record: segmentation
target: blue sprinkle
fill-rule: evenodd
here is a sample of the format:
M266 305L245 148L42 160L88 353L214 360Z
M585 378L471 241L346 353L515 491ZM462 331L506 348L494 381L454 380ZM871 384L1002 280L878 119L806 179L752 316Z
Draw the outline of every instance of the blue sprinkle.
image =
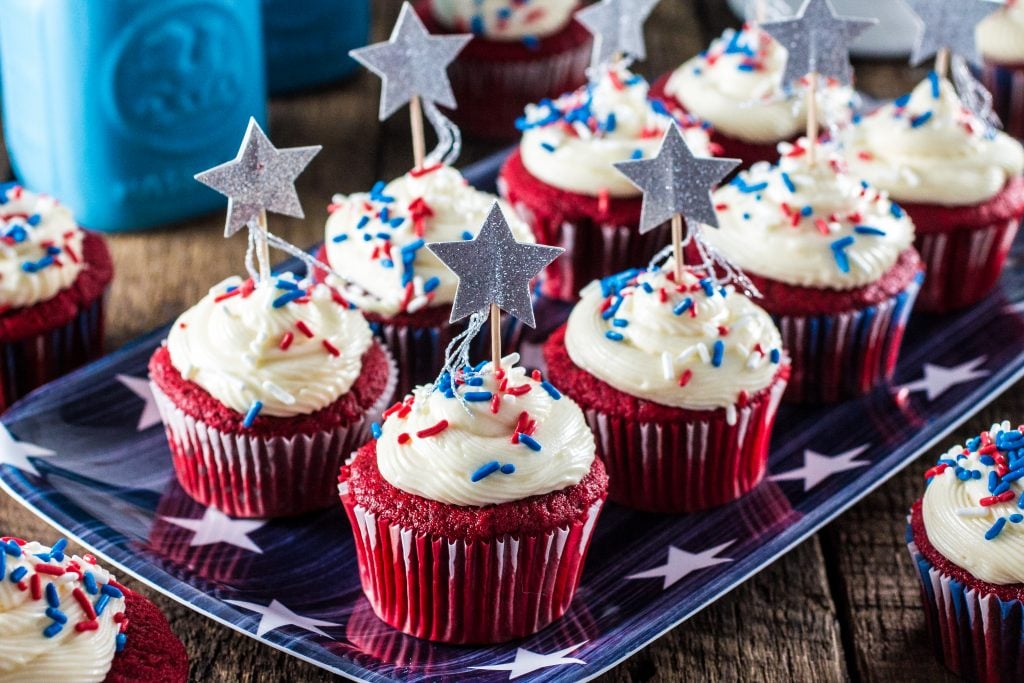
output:
M423 287L423 291L427 293L434 291L438 287L440 283L440 279L435 276L429 279L424 283Z
M255 420L262 409L263 403L257 400L252 405L247 412L242 423L243 427L247 429L252 427Z
M26 219L26 223L31 226L37 226L41 221L41 214L32 214Z
M116 652L120 652L124 649L126 642L126 633L118 633L115 638Z
M493 395L491 391L472 391L463 393L463 397L466 401L473 402L479 402L490 401Z
M995 488L998 485L999 479L995 471L991 471L989 474L987 483L990 494Z
M425 241L423 239L419 239L406 245L401 248L401 253L413 253L420 249L425 245Z
M373 422L371 425L371 432L373 439L377 440L381 438L382 433L382 429L379 423Z
M559 400L561 397L561 393L551 384L546 380L541 382L541 387L555 400Z
M796 189L795 185L792 181L788 174L789 173L781 172L780 176L783 182L786 186L790 193L795 193Z
M368 215L363 215L360 219L357 224L357 229L364 229L370 222L372 218Z
M298 289L298 285L294 282L281 279L275 281L275 286L279 289L294 291Z
M295 300L303 297L306 293L302 290L297 289L295 290L286 292L274 300L272 304L273 308L278 309L283 307Z
M1005 492L1010 489L1010 482L1006 482L1004 481L997 486L992 492L992 494L997 496Z
M22 553L21 547L17 543L12 540L8 540L3 546L5 552L9 555L16 557L21 557Z
M98 587L95 579L91 571L85 571L83 576L83 580L85 585L86 591L90 594L95 595L98 591Z
M1002 530L1006 523L1006 518L1000 516L985 534L986 540L992 540L996 538Z
M552 144L547 142L540 142L540 146L548 152L552 153L556 151L556 147Z
M831 248L833 252L834 258L840 271L844 273L850 273L850 267L849 260L844 250L856 240L851 236L847 236L839 239L831 243Z
M631 154L631 160L638 160L643 158L644 153L642 149L634 149Z
M807 217L811 216L813 213L813 207L809 205L805 205L807 206L802 207L800 212L802 216Z
M379 218L382 223L388 223L390 216L390 212L388 207L385 207L380 210L379 214Z
M673 313L678 316L684 313L692 307L693 302L691 298L687 297L676 305L673 309Z
M607 338L610 340L619 342L623 341L624 337L621 333L611 330L605 332L606 339Z
M368 233L364 233L363 236L364 241L370 241L374 238L373 237L372 235Z
M394 267L394 262L389 259L380 259L380 265L384 268L390 269Z
M10 579L12 583L18 583L24 578L28 571L25 567L18 567L10 574Z
M482 386L485 380L481 377L470 377L465 383L469 386Z
M905 107L909 101L912 93L907 93L894 100L894 105L899 108Z
M715 341L712 359L712 365L715 367L720 367L722 363L724 354L724 342L720 340Z
M530 449L536 452L541 451L541 445L532 437L526 434L518 433L518 439L520 443L526 446Z
M932 116L932 112L931 111L915 116L910 119L910 124L912 128L917 128L923 125L929 121Z
M855 233L862 234L878 236L884 236L888 233L880 229L874 227L861 225L859 226L855 226L854 231Z
M985 455L981 455L983 456L979 456L979 462L987 466L994 466L995 462L991 456Z
M714 295L715 290L712 282L708 277L699 281L699 283L703 289L704 292L707 297L710 297Z
M471 31L476 35L482 35L485 30L485 26L484 22L483 17L477 14L471 18L470 27Z
M1009 516L1009 522L1016 524L1021 523L1024 519L1024 514L1014 513Z
M333 243L340 243L346 241L349 237L347 234L343 233L332 238Z
M512 474L516 471L515 465L511 463L506 464L501 466L500 472L507 475Z
M400 216L391 219L387 224L392 228L398 228L405 222L405 218Z
M467 230L462 232L461 236L463 240L468 241L473 239L473 234L469 231Z
M616 318L612 320L612 325L616 327L623 328L628 327L629 323L627 319Z
M608 320L615 316L624 299L622 296L616 296L609 307L602 313L602 320Z
M110 596L101 594L94 605L94 610L99 617L103 612L106 608L110 600Z
M123 593L117 588L111 584L107 583L102 586L101 591L102 594L116 599L120 599L124 597Z
M610 112L607 117L605 121L604 128L606 132L612 132L616 129L617 125L617 120L614 112Z
M931 84L931 92L933 99L938 99L940 96L940 84L938 74L934 71L930 71L928 74L928 78Z
M47 638L51 638L55 636L63 629L63 625L59 623L51 623L47 628L43 630L43 635Z
M59 595L55 584L51 582L46 585L45 591L45 597L48 605L53 608L58 608L60 604Z
M781 357L781 353L779 349L775 348L770 351L769 356L770 362L774 364L779 364Z
M471 482L476 483L496 472L500 470L501 466L497 461L491 461L477 469L471 476Z
M45 611L46 616L50 618L54 622L62 625L67 623L67 615L60 610L54 607L48 607Z

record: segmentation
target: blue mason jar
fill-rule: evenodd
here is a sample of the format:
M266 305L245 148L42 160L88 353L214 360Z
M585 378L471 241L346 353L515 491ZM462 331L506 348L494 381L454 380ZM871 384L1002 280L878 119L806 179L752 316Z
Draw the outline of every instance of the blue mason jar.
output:
M2 71L5 138L15 174L26 187L55 196L71 208L82 225L102 232L152 227L224 206L222 196L192 180L195 173L236 156L240 135L250 115L266 123L266 95L259 0L1 0L0 5L0 67Z
M349 50L367 45L370 28L370 0L263 0L264 34L269 90L276 94L315 86L342 78L352 73L357 65L348 55Z

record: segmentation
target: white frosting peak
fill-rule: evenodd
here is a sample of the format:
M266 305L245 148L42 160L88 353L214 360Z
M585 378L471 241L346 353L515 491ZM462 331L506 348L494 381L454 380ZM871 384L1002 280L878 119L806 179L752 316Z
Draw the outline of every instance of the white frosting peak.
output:
M613 164L631 159L652 157L656 154L665 131L673 119L663 105L648 99L648 83L640 76L632 73L621 63L604 67L596 80L576 91L554 100L528 106L519 126L524 132L520 147L523 164L531 175L549 185L571 192L594 196L607 192L610 197L637 197L641 192ZM692 119L680 121L686 141L695 155L710 156L709 138L706 130Z
M433 16L448 29L459 32L468 32L494 40L511 41L515 40L541 38L556 33L568 23L577 5L577 0L432 0L431 9Z
M372 333L361 312L341 304L327 285L310 286L287 274L255 287L234 276L213 287L207 296L180 316L171 328L167 342L171 362L184 378L193 381L228 408L247 415L259 401L256 414L279 417L309 414L332 404L349 390L362 371L362 357L372 343Z
M377 464L384 479L403 491L443 503L462 506L480 506L510 502L567 488L580 482L590 470L595 454L595 441L578 406L547 383L527 375L524 369L516 366L519 354L511 354L502 361L503 374L496 377L489 362L461 374L455 390L446 378L435 388L429 385L419 387L400 404L387 412L376 444ZM456 390L467 400L465 405L454 397Z
M1024 62L1024 5L1018 0L1007 0L1005 5L979 23L976 32L978 46L985 58L995 62L1015 65Z

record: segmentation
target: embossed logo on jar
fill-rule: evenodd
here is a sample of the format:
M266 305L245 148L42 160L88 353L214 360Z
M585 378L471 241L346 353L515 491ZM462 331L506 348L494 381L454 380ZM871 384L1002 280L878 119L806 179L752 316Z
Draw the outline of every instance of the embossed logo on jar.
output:
M110 103L116 119L127 135L160 149L192 150L202 147L225 133L225 127L239 122L235 114L248 99L243 96L246 75L246 55L253 53L244 43L248 38L238 17L226 6L209 2L181 2L161 6L140 16L126 27L112 50L109 70Z

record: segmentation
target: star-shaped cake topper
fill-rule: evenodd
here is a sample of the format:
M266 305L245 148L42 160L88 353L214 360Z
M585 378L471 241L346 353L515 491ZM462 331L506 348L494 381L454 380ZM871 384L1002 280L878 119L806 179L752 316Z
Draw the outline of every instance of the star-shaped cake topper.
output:
M431 35L409 3L404 2L389 40L353 50L348 54L383 80L379 114L381 120L386 119L415 97L450 108L456 108L456 103L446 69L473 36L469 34L437 36Z
M595 68L610 61L617 54L642 60L646 58L646 48L643 31L643 25L660 0L603 0L578 11L575 16L593 35L594 43L591 67Z
M806 0L797 15L793 18L764 22L760 28L771 36L786 49L788 54L782 83L789 85L798 81L812 72L827 77L835 78L844 84L851 84L852 70L849 59L850 44L865 31L878 21L874 19L836 16L829 0Z
M740 164L740 160L703 157L694 156L677 125L673 122L666 131L657 155L651 159L632 160L618 163L614 166L644 193L639 231L644 234L658 227L677 215L712 226L718 226L711 190Z
M562 248L517 242L499 203L495 201L478 235L471 241L431 243L426 246L460 279L451 315L451 322L456 322L475 313L485 312L492 303L530 327L536 327L529 283L549 264L563 252Z
M258 222L262 210L303 219L304 215L294 183L297 177L320 150L322 146L314 146L279 149L273 145L254 118L250 118L239 152L235 159L195 175L196 180L227 196L229 200L225 237L230 237L243 228Z
M916 16L919 32L915 40L910 61L915 66L935 55L939 50L947 49L980 66L981 56L976 45L976 25L1002 6L1001 4L987 0L907 0L908 4Z

